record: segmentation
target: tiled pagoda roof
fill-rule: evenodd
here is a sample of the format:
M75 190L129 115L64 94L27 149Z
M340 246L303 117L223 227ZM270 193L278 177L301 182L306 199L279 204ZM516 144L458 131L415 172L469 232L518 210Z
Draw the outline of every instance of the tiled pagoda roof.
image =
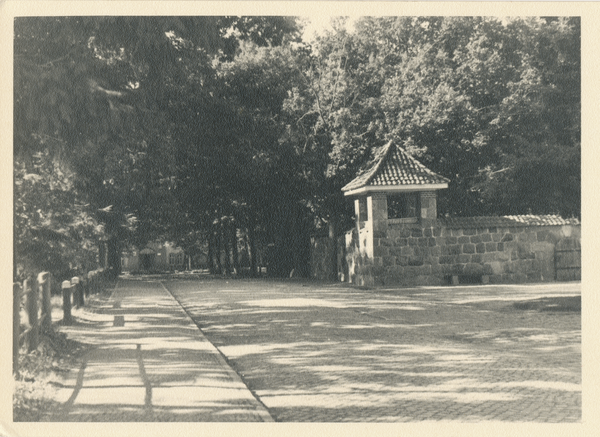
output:
M384 189L388 187L419 186L436 185L438 189L440 184L445 185L450 181L448 179L435 173L427 168L407 153L393 142L390 142L378 150L374 157L360 174L349 183L342 188L342 191L348 192L367 187L380 187Z

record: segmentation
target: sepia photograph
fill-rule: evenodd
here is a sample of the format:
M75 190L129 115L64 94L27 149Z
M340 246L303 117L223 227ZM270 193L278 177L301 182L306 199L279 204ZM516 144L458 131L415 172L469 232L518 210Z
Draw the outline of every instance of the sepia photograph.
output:
M131 9L82 13L61 8L15 14L10 19L10 80L2 75L10 97L12 175L10 204L12 257L12 298L6 297L6 358L12 356L9 416L0 420L0 436L62 436L79 424L85 435L148 435L175 421L196 431L214 423L353 424L377 423L432 426L443 434L446 425L507 425L518 435L534 426L582 425L582 186L582 53L584 16L581 10L494 13L421 11L392 1L371 12L354 9L357 3L330 2L326 9L299 3L288 12L229 7L208 12L192 1L179 11L122 1ZM224 435L247 435L243 428L218 429ZM318 435L357 433L357 427ZM130 427L115 433L114 423Z

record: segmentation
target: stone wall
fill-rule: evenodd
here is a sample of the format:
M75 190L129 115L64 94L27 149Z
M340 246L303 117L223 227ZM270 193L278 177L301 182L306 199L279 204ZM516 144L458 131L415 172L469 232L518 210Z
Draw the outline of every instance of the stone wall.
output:
M571 264L579 265L579 269L570 267L570 273L566 279L580 279L580 256L576 251L580 246L581 230L580 225L540 226L517 225L509 227L485 226L485 221L479 221L476 228L446 224L443 220L433 221L434 225L409 224L388 220L387 228L373 233L372 255L360 247L356 230L347 234L346 241L350 282L363 286L384 285L441 285L451 283L516 283L553 281L557 279L565 279L564 275L557 275L555 254L557 245L573 248Z

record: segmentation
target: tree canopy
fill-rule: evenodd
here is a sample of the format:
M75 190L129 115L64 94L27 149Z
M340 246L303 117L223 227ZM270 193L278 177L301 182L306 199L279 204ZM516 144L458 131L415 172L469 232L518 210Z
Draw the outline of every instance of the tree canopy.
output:
M240 253L250 260L250 272L257 272L257 262L268 263L274 273L287 275L292 269L307 274L309 237L329 223L342 231L353 215L340 190L385 142L393 140L434 171L452 180L439 205L440 213L455 215L487 215L537 213L580 216L581 96L580 19L575 17L499 19L487 17L361 17L350 32L341 17L334 20L333 29L309 44L301 40L301 21L291 17L30 17L15 19L14 120L15 263L23 271L50 268L63 271L95 262L97 241L108 242L112 266L118 271L120 250L129 245L142 246L155 239L173 240L191 254L208 249L211 269L223 272L240 271Z

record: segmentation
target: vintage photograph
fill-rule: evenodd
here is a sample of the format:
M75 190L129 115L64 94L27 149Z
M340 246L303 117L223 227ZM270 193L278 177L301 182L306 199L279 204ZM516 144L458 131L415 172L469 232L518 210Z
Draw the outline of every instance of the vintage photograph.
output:
M416 423L431 422L476 423L577 424L582 422L581 218L582 214L582 17L577 15L344 15L341 9L337 15L73 15L15 16L13 23L13 193L12 418L15 424L58 422L143 422Z

